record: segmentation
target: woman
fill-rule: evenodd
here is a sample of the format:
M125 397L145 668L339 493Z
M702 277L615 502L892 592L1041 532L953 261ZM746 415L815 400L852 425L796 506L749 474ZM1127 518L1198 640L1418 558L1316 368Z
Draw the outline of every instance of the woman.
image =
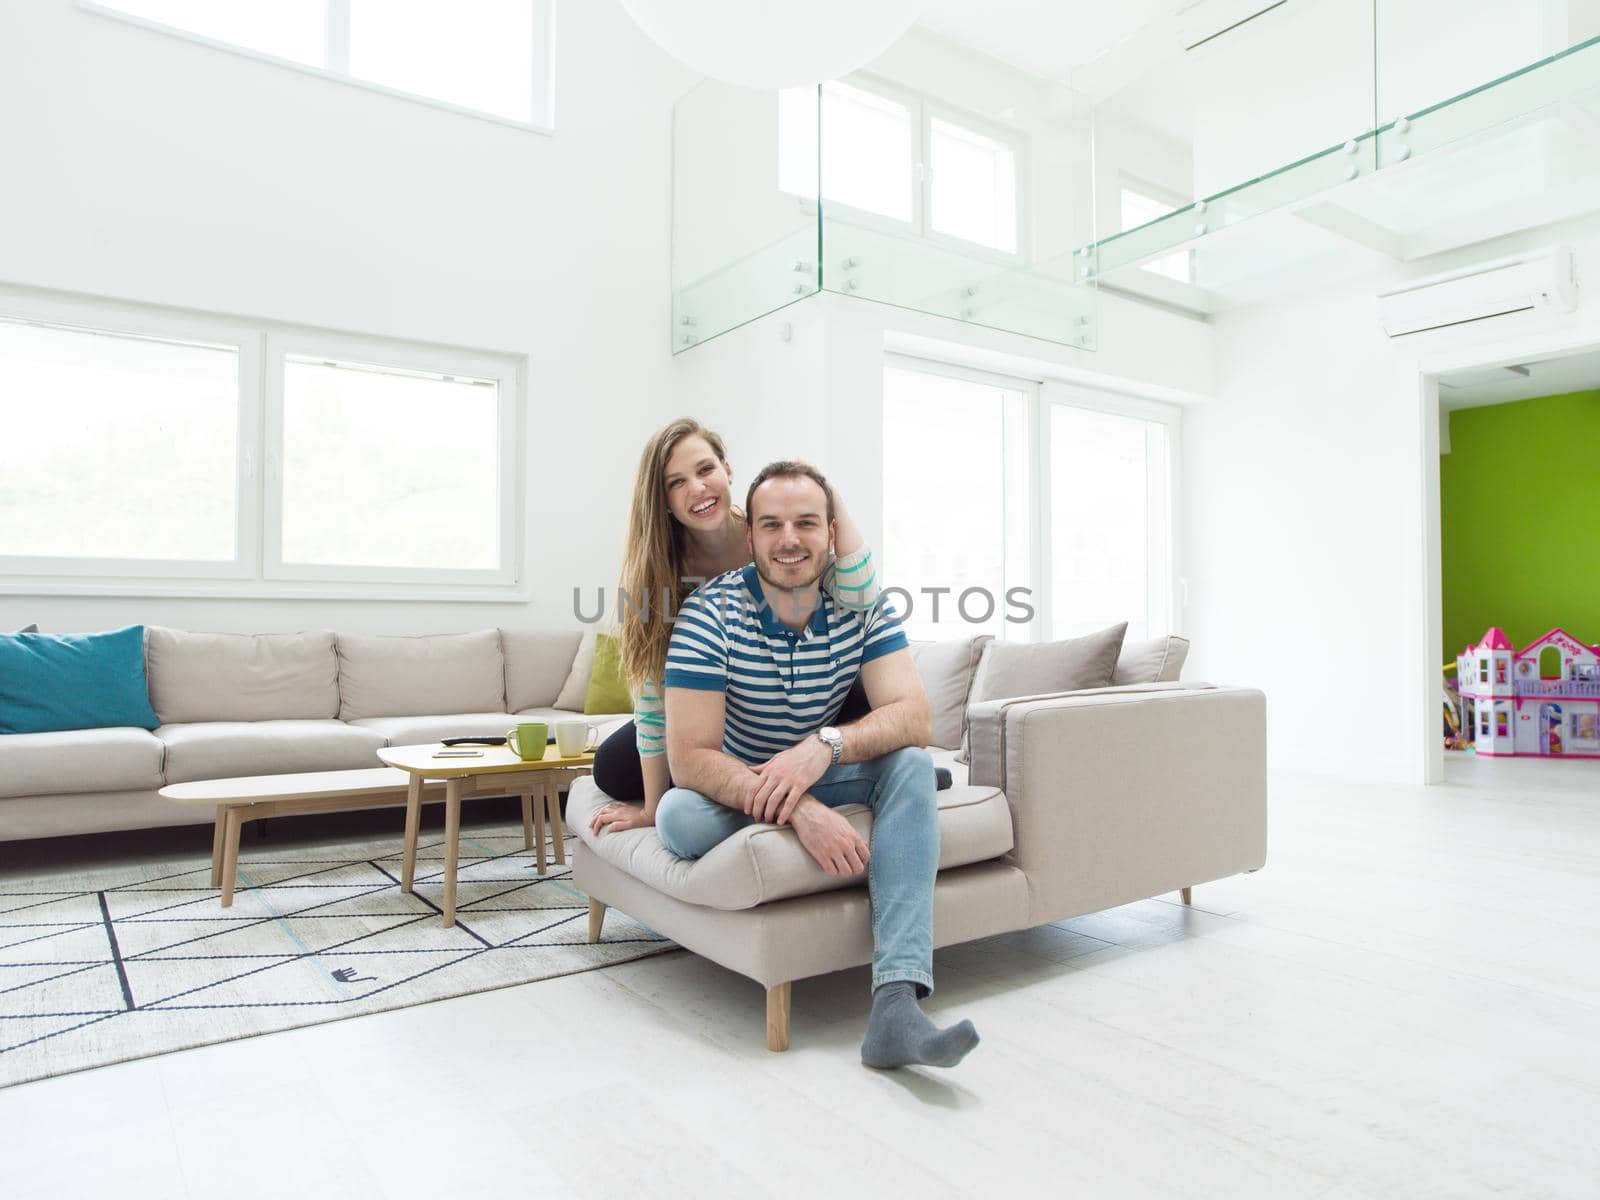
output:
M672 624L661 612L662 598L670 595L673 613L700 582L749 564L745 514L731 499L732 473L721 438L692 419L682 417L659 430L645 445L638 467L625 546L621 586L629 601L619 606L621 663L636 702L634 721L613 733L597 751L594 764L595 783L613 800L595 813L590 828L596 834L653 825L657 803L671 785L667 767L662 679ZM870 553L839 496L835 492L835 561L822 581L828 593L844 608L870 610L879 593Z

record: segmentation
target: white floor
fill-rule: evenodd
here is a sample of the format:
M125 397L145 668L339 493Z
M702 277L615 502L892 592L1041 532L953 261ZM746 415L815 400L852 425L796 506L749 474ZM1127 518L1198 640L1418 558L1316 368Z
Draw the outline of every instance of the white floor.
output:
M940 1020L971 1016L984 1042L953 1072L870 1073L856 1059L868 999L865 969L796 984L791 1052L764 1050L762 993L756 985L682 952L603 971L116 1066L0 1091L0 1194L22 1197L425 1197L994 1195L1008 1189L1091 1197L1273 1198L1600 1197L1600 772L1593 763L1452 760L1449 785L1432 789L1274 779L1270 860L1261 872L1199 887L1187 911L1172 896L939 953L932 1010Z

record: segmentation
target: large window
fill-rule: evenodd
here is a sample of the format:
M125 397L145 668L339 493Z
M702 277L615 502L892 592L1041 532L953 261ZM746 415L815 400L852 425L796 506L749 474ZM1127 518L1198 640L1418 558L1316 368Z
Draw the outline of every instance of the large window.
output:
M905 593L894 597L910 637L928 639L954 636L953 629L1007 637L1007 614L1017 618L1023 610L1007 602L1010 588L1028 586L1029 532L1027 428L1033 388L954 369L934 372L919 367L894 365L886 368L884 382L884 558L888 573L879 579Z
M0 553L15 558L122 559L226 565L238 556L236 467L240 418L239 355L234 347L113 335L78 329L0 321L0 528Z
M200 318L132 306L0 296L0 564L9 590L179 592L186 580L210 580L220 594L422 595L503 597L518 583L521 540L518 489L519 372L516 360L503 356Z
M1080 407L1069 397L1053 397L1047 405L1050 519L1049 530L1051 632L1054 639L1077 636L1127 620L1127 638L1138 639L1169 632L1171 579L1168 425L1161 421Z
M1018 641L1069 638L1126 620L1129 639L1160 635L1174 629L1173 465L1179 416L1169 406L1098 392L1051 380L1017 380L895 355L885 368L883 583L909 593L908 635L919 638L949 638L979 631ZM979 592L996 597L996 607L988 612Z
M823 83L820 98L820 163L817 131L819 99L815 88L785 89L779 96L779 188L802 197L814 196L819 169L823 201L846 208L853 219L886 222L919 236L951 239L1008 255L1018 254L1023 145L1020 133L975 115L934 107L920 95L859 77L851 83Z
M547 129L553 124L550 72L552 0L320 0L84 0L84 8L114 16L131 16L158 27L346 79L511 122Z

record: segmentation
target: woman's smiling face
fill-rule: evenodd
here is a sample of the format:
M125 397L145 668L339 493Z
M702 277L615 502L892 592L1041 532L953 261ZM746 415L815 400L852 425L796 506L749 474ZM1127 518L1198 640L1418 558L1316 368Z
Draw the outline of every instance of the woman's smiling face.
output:
M668 509L676 520L687 528L709 532L718 529L726 522L731 506L730 494L731 470L719 459L703 437L694 434L681 438L667 459L664 481Z

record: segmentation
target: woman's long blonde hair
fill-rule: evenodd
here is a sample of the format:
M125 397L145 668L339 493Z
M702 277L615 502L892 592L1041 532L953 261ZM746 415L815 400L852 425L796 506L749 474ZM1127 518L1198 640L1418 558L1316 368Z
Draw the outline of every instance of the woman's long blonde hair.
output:
M638 463L624 550L618 616L621 663L630 688L636 692L646 679L662 679L671 631L669 612L676 612L693 588L684 583L684 529L673 516L666 502L665 473L671 453L686 436L702 437L720 462L726 467L726 452L722 438L690 417L677 419L657 431L644 446ZM663 611L663 603L670 597L670 609Z

